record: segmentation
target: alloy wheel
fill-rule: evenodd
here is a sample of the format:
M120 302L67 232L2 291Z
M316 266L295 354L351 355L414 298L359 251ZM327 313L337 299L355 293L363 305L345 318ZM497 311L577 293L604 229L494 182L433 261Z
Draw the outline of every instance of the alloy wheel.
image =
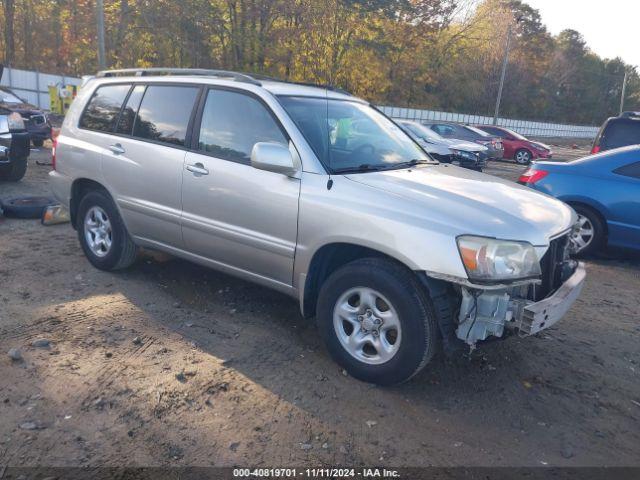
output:
M105 257L111 249L113 238L111 223L109 218L105 211L100 206L93 206L86 212L84 223L84 231L85 239L92 253L98 257Z
M571 239L574 245L576 253L578 253L584 250L592 243L595 236L595 230L591 221L588 217L578 214L578 227L572 232Z

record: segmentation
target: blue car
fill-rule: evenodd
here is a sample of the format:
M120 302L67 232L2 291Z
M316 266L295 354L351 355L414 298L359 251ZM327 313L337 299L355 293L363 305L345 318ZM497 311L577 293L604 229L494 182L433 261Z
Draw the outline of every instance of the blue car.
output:
M534 163L519 179L519 183L557 198L572 206L579 216L579 229L574 230L573 239L577 253L586 254L596 251L606 245L640 250L640 144L608 151L565 163L544 161Z

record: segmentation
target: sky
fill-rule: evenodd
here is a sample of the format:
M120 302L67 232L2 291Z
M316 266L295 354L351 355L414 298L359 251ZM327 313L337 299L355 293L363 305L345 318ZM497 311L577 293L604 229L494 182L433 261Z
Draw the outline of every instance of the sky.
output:
M621 57L626 63L636 66L640 66L640 46L638 40L638 30L640 26L640 0L524 0L524 2L539 10L544 23L552 34L557 34L568 27L583 34L589 48L600 56L606 58Z

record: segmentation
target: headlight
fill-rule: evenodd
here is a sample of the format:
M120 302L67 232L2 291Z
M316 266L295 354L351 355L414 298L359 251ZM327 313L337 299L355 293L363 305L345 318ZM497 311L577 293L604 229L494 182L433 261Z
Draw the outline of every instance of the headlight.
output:
M510 281L535 277L541 275L539 260L533 246L529 243L494 239L490 238L473 236L459 236L457 240L458 248L469 279L482 282L505 281Z
M476 154L467 151L455 150L456 149L452 150L453 155L462 158L469 160L476 160Z
M23 119L19 113L15 112L12 113L7 116L8 120L8 124L9 130L24 130L25 128L25 124Z

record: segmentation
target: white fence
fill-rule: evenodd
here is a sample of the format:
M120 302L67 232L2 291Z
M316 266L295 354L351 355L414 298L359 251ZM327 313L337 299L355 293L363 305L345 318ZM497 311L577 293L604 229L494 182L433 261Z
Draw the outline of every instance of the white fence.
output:
M525 136L540 137L563 137L593 139L598 134L599 127L571 125L498 118L497 125L511 129ZM436 111L386 106L381 106L380 109L387 115L393 118L423 121L436 121L453 122L467 124L484 124L489 125L493 123L493 117Z
M49 86L73 85L80 85L82 79L66 76L49 74L32 71L22 70L5 67L0 80L0 85L9 87L13 91L20 97L24 99L29 103L37 106L42 109L47 110L50 108Z

